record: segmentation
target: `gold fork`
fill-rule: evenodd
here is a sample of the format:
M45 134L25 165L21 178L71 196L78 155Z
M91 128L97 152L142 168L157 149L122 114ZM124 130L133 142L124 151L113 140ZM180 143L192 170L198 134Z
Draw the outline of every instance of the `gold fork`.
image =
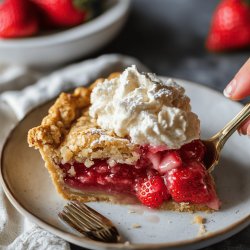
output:
M206 147L206 150L205 165L209 172L213 171L215 166L219 163L220 153L224 145L228 139L237 129L250 115L250 103L249 103L244 106L244 107L226 126L213 136L207 140L202 140Z
M104 242L110 242L114 243L119 241L121 237L120 236L117 230L111 221L96 211L85 204L84 203L70 202L64 208L58 215L62 220L82 234L91 239ZM205 144L207 150L206 152L205 165L209 172L213 171L214 167L218 164L220 153L224 145L228 139L235 131L250 115L250 103L248 103L226 126L208 140L201 141Z
M115 243L120 240L120 236L116 228L111 221L96 211L85 204L76 202L71 202L64 206L63 211L58 214L59 218L65 222L79 232L85 236L93 240L111 243Z

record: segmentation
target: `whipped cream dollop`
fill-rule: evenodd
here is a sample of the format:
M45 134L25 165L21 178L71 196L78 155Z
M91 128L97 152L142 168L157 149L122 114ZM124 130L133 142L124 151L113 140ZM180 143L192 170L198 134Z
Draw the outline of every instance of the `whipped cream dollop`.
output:
M91 96L91 106L89 111L91 116L96 119L97 123L101 128L114 131L114 133L121 137L129 137L133 143L142 145L147 144L155 146L165 145L170 149L175 149L195 139L199 138L200 128L200 123L197 115L191 112L190 100L185 94L184 88L178 85L172 80L163 81L151 73L139 73L135 66L130 66L120 76L112 79L107 79L103 82L98 84L93 90Z

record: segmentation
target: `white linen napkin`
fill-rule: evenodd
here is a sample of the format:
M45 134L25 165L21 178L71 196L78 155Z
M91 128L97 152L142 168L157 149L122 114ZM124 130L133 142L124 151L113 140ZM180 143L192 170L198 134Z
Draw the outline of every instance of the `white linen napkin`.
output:
M72 87L87 85L100 76L106 76L110 73L117 71L120 71L130 65L135 64L141 70L145 71L146 68L140 62L134 58L116 54L112 54L108 55L104 55L97 58L88 60L66 67L40 79L36 84L29 86L20 91L7 91L0 95L0 98L9 104L16 114L19 120L29 111L36 106L58 95L61 91L65 91L74 88ZM25 69L20 69L19 74L19 78L23 83L25 78L30 83L31 79L39 76L39 74L35 72L30 72ZM18 86L18 80L15 75L13 75L15 79L10 79L10 77L6 77L13 86L15 82ZM15 72L18 70L6 70L10 72ZM0 75L0 83L5 74L4 73L2 78ZM2 84L3 88L6 88L6 84ZM0 85L0 92L1 90L1 83Z
M27 112L36 106L56 96L62 91L72 89L73 87L87 85L99 77L104 77L113 72L122 70L128 66L135 64L141 71L147 71L147 68L134 58L116 54L110 54L101 56L97 58L84 61L67 67L57 71L47 76L42 77L42 73L36 72L20 66L0 66L0 99L8 104L12 108L18 119L23 118ZM10 203L0 187L0 249L13 250L29 250L33 249L44 250L70 250L69 244L63 240L40 228L25 218L20 215ZM25 86L34 82L38 80L34 85ZM21 90L12 90L21 88L27 86ZM4 91L7 89L13 89L9 91Z

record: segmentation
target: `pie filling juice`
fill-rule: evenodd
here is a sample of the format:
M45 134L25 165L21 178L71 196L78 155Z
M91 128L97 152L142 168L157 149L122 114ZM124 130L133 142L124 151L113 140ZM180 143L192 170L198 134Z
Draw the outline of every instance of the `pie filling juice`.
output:
M133 165L118 163L112 166L109 166L108 159L94 160L93 166L87 167L82 163L75 162L72 164L67 163L59 165L64 173L64 181L66 185L77 190L83 190L90 189L113 194L117 194L121 193L134 196L142 203L147 206L157 208L165 201L172 199L177 202L190 202L196 204L204 204L213 209L218 209L219 202L214 189L213 181L206 171L203 162L205 152L205 148L200 140L195 140L190 143L183 146L178 150L168 150L163 147L140 146L140 159Z

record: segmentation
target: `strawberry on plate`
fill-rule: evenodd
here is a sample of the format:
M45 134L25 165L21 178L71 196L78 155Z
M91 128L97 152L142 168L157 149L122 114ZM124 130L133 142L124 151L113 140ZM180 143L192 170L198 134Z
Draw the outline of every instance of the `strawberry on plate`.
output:
M168 190L172 197L174 201L179 202L189 202L197 204L211 203L212 200L214 205L213 209L218 209L219 205L219 202L212 184L213 180L211 178L207 173L203 164L198 162L191 162L187 165L184 165L181 167L170 170L167 174L166 179L168 183Z
M32 9L31 3L26 0L6 0L0 3L0 38L15 38L27 36L30 36L38 32L38 22L36 18L35 13Z
M88 1L80 0L56 0L58 1L52 0L32 0L32 1L36 6L39 11L42 21L42 23L44 23L49 27L59 27L57 28L71 27L79 24L84 22L86 18L86 14L87 15L85 6Z
M210 31L207 38L206 45L208 50L217 52L222 51L234 49L242 48L250 46L250 6L249 1L245 0L222 0L216 9L214 15L212 19Z

